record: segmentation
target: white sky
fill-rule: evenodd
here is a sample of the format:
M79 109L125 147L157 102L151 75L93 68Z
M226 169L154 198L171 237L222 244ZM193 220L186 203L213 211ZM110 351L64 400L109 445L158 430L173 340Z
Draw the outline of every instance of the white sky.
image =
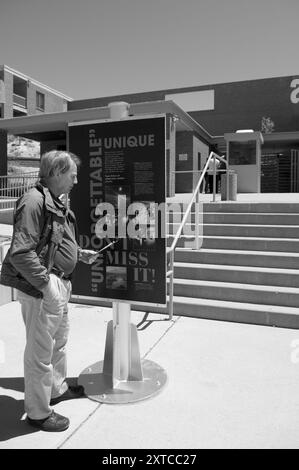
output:
M299 10L299 0L68 0L0 0L0 62L24 73L76 99L198 85L299 74L298 59L299 30L298 26Z

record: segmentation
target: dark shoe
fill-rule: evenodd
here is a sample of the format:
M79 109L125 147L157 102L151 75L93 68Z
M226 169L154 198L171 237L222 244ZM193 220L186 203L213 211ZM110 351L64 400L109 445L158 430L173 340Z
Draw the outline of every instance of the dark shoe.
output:
M69 426L70 422L69 419L59 414L54 412L52 409L52 413L46 418L38 420L27 417L27 422L31 425L44 431L51 432L58 432L66 430Z
M61 396L54 398L52 398L50 402L50 406L52 406L62 401L79 398L84 396L84 388L81 386L69 386L67 390Z

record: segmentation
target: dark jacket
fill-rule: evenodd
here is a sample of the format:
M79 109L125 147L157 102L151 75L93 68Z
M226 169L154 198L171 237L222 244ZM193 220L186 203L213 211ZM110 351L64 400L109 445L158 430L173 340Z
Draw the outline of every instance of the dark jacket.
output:
M17 202L16 209L14 215L14 226L12 240L10 248L2 264L0 283L21 290L27 294L38 298L42 297L41 289L49 282L49 273L52 267L56 250L63 238L66 210L62 205L61 209L56 206L49 190L39 182L35 187L31 189L20 198ZM73 213L69 210L68 215L75 225L75 218Z

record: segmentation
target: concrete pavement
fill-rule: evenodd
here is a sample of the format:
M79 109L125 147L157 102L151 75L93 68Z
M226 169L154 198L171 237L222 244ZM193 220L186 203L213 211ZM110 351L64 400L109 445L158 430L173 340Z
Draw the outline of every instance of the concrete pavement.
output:
M166 370L168 381L160 393L146 400L126 405L106 405L86 398L60 403L54 407L56 411L69 417L71 422L70 428L62 433L47 433L36 430L24 422L24 410L23 351L25 346L25 333L18 301L0 306L0 449L237 449L241 448L256 449L299 449L299 330L294 330L176 316L170 322L167 316L150 314L147 318L143 312L132 312L131 319L137 326L142 358L154 361ZM107 324L112 317L112 309L70 303L71 332L68 347L68 373L70 381L74 381L86 367L103 359ZM239 194L237 202L297 202L297 194L277 194L245 195ZM12 225L0 225L0 236L12 236ZM180 200L188 202L190 194L180 196ZM211 195L204 195L205 202L211 202Z
M167 383L159 393L146 400L135 403L122 405L107 405L85 398L60 403L54 407L56 411L70 418L71 424L69 429L61 433L47 433L36 430L24 422L23 354L25 335L18 301L0 306L0 449L236 449L241 448L258 449L299 448L299 330L294 330L189 318L177 316L170 322L167 316L150 314L147 318L143 312L132 312L131 319L137 325L141 357L155 361L167 372ZM71 331L68 347L68 374L71 382L88 366L103 359L107 323L112 317L112 309L84 305L70 304Z

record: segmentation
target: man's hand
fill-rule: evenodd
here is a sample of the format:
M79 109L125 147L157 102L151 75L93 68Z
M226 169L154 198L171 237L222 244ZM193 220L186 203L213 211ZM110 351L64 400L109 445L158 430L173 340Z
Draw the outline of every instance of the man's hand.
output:
M79 261L84 262L82 263L90 264L94 263L99 255L100 254L96 251L92 250L80 249L79 254Z

